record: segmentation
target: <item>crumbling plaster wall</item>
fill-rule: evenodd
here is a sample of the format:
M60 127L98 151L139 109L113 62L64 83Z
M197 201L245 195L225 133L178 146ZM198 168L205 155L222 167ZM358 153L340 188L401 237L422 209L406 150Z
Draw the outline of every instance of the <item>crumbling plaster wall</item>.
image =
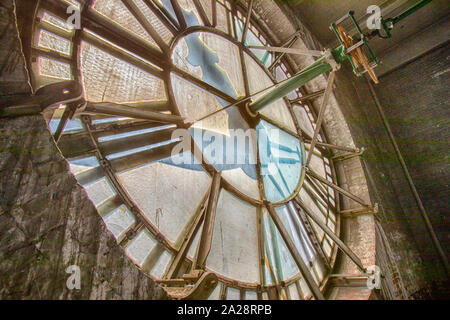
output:
M43 117L39 115L0 120L0 299L167 299L165 292L151 279L137 268L125 254L105 225L85 192L70 172L68 164L59 151ZM0 102L9 101L12 96L30 94L14 17L14 6L12 0L0 0L0 7L0 94ZM72 264L80 267L80 289L69 290L65 283L71 275L65 271Z

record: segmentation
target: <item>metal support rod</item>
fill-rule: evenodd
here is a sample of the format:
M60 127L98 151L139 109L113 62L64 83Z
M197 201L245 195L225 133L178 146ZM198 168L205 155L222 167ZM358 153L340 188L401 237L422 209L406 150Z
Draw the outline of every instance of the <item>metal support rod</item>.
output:
M423 0L421 1L420 1L416 4L403 12L397 16L393 18L390 19L386 19L392 21L393 24L395 24L413 13L423 7L427 4L431 2L433 0Z
M305 50L293 48L282 47L262 46L258 46L254 45L252 46L248 46L249 49L263 50L272 52L276 52L292 54L304 55L307 56L320 57L324 54L323 53L322 51L314 50Z
M206 192L202 200L194 213L193 218L194 218L187 231L183 236L181 240L181 246L176 255L171 262L169 269L164 278L167 279L172 279L176 277L183 263L195 236L199 229L204 218L205 205L208 195Z
M332 67L329 63L325 62L325 57L322 57L315 62L310 66L304 69L297 74L292 77L287 81L271 90L255 101L249 104L248 108L251 113L255 114L263 108L280 99L286 95L290 92L302 86L313 79L326 72L332 70Z
M322 103L319 111L314 132L310 146L310 150L309 150L305 164L306 168L309 165L317 140L318 135L321 129L322 123L326 108L327 108L330 95L331 95L332 90L335 76L335 72L334 71L330 73L327 83L327 87L326 87Z
M216 210L220 190L221 182L221 172L216 172L213 177L207 208L205 214L201 237L199 243L199 245L193 265L193 270L203 269L206 264L206 260L210 251L213 233Z
M362 272L367 272L363 265L361 261L351 249L326 225L324 224L322 220L309 210L309 209L300 199L296 198L294 202L298 204L306 215L318 225L336 244L340 248L358 267Z
M266 201L266 206L271 217L277 228L287 247L293 258L300 270L304 278L314 297L318 300L324 300L324 297L307 266L303 260L299 252L285 227L284 226L281 220L278 216L272 204Z
M248 10L245 24L244 29L242 35L241 43L245 43L247 33L249 28L251 17L253 6L254 0L250 0L249 7L248 5Z
M366 204L365 201L349 192L336 185L325 179L308 167L306 167L306 174L316 179L332 188L343 195L355 201L368 208L370 208L370 205Z
M295 99L290 101L292 103L304 103L308 101L319 97L323 95L325 91L326 90L322 89L315 92L309 93Z
M378 111L389 137L407 180L410 188L416 201L427 229L434 245L448 276L450 275L450 268L448 260L446 254L445 254L434 230L430 220L415 186L406 164L401 153L382 107L380 102L374 89L370 81L367 81L371 93Z
M106 102L102 103L88 103L83 111L118 116L128 117L138 119L148 120L160 122L179 124L184 124L184 118L176 115L165 114L152 111L148 110L144 110L137 108L119 104L113 103Z

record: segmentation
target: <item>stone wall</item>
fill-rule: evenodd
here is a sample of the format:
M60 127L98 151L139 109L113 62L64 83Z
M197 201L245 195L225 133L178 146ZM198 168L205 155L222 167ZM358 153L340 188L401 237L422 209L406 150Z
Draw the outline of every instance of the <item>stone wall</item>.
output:
M0 299L167 299L164 291L151 279L137 268L117 243L113 235L106 227L86 193L70 172L68 164L59 151L43 117L38 115L9 119L0 119ZM31 94L28 78L20 46L14 15L14 4L12 0L0 0L0 7L0 101L3 105L17 97ZM79 265L81 273L81 290L69 290L66 285L67 279L72 275L65 271L71 265Z
M0 247L0 299L158 299L165 298L163 291L155 282L139 270L125 254L105 225L84 190L69 171L68 163L60 154L42 116L39 115L0 121ZM70 276L65 269L73 264L81 268L81 290L69 290L66 286L66 281Z

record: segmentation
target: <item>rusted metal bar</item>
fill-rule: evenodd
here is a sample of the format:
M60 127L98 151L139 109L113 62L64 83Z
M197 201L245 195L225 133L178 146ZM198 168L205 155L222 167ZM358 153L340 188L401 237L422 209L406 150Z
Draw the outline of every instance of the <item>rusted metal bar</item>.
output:
M99 103L90 103L89 101L83 111L118 116L128 117L138 119L148 120L160 122L177 124L184 125L184 118L180 116L160 113L147 110L143 110L125 105L107 102Z
M329 76L328 79L323 99L322 104L319 111L314 132L311 143L310 150L309 150L305 164L306 167L308 167L313 153L314 148L317 142L317 137L321 129L322 123L326 108L327 108L329 99L332 92L335 75L335 71L332 71Z
M341 194L355 201L368 208L370 208L369 204L365 203L365 201L349 192L344 189L325 179L315 172L311 168L307 167L306 170L306 174L307 174L325 184L332 188Z
M300 255L295 245L288 232L281 221L271 203L266 202L266 206L270 215L285 243L287 247L303 276L314 297L319 300L325 300L323 295L311 274L307 266Z
M291 100L291 103L304 103L310 100L317 98L321 96L325 93L325 89L323 89L315 92L309 93L295 99Z
M176 242L181 242L181 246L176 255L173 259L167 272L164 277L166 279L172 279L176 277L185 259L191 245L202 223L204 218L205 206L209 193L205 193L205 195L196 209L193 216L193 220L186 231L181 240Z
M362 272L366 271L361 261L351 249L341 240L339 238L331 229L322 222L322 220L309 210L309 209L300 199L296 198L295 201L303 210L309 218L315 222L339 247L358 267Z
M245 43L246 38L250 23L251 19L251 15L252 13L254 0L250 0L249 3L249 5L247 9L247 14L245 23L242 35L241 43Z
M215 217L218 200L220 191L221 181L221 172L216 172L213 177L211 185L210 193L208 203L205 214L201 237L200 236L199 244L194 261L193 266L193 270L201 270L205 268L206 264L206 260L210 251L212 239L214 228Z
M141 10L138 7L133 0L121 0L121 1L139 23L152 38L162 50L163 52L168 53L170 52L170 49L166 42L162 39L158 32L154 29L152 25Z
M193 2L199 14L202 21L205 26L211 26L211 22L210 22L205 10L199 0L193 0Z

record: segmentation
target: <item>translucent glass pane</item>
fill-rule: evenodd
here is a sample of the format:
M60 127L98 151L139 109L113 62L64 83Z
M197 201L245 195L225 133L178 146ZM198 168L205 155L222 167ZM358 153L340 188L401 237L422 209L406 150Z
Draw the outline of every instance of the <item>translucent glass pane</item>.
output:
M145 16L148 21L152 26L161 38L167 43L169 43L173 37L172 33L169 30L149 8L144 2L143 0L133 0L136 5L142 12Z
M262 120L257 127L259 153L261 164L261 168L266 198L272 202L279 202L289 197L297 188L300 182L303 160L301 147L298 139Z
M164 251L159 258L157 262L153 268L152 269L150 273L154 276L158 278L161 278L163 275L170 261L172 256L169 252L165 251Z
M92 168L100 166L99 165L99 163L96 157L85 157L87 158L83 158L69 161L69 163L70 169L73 174L79 174L88 170Z
M301 222L291 203L287 206L276 207L276 211L282 222L289 234L301 256L306 265L309 265L310 262L314 261L316 254L311 242Z
M259 281L259 272L258 243L256 223L256 208L238 199L225 190L222 190L219 197L215 220L212 245L207 261L207 267L227 277L238 280L255 283Z
M302 201L312 214L314 214L324 223L326 223L326 219L318 207L308 193L302 188L300 191L299 196ZM320 239L324 234L324 233L322 229L315 223L310 219L312 225L316 232Z
M92 201L96 207L101 203L110 198L116 194L114 190L111 187L109 183L106 178L104 178L100 180L89 185L85 186L85 189L88 194L89 197Z
M227 288L227 299L225 300L240 300L240 290L233 288L229 288L231 287Z
M81 67L86 98L91 101L101 102L106 101L119 103L143 101L154 100L166 100L166 95L164 86L164 82L160 79L126 62L116 58L90 44L83 42L81 52Z
M224 6L218 3L216 4L217 20L217 29L218 29L228 34L229 34L233 33L229 29L228 22L227 18L228 12Z
M176 46L173 55L173 61L177 66L225 93L236 98L245 94L239 51L238 47L231 42L222 37L209 33L200 32L198 33L193 33L183 38Z
M189 27L198 25L202 25L200 16L197 11L197 10L192 1L193 0L177 0L180 6L187 25Z
M212 7L211 0L201 0L199 1L208 18L209 22L212 22Z
M38 46L44 48L56 51L66 55L70 55L71 53L71 44L69 40L64 38L45 30L40 30L39 38L38 42Z
M54 26L66 31L69 32L72 30L72 27L64 21L52 15L47 12L44 12L42 16L42 20L51 24Z
M63 80L71 80L71 68L69 64L50 59L42 57L39 57L37 61L38 63L38 71L39 75Z
M294 276L300 272L288 249L266 209L263 209L263 213L264 231L266 254L268 258L270 265L278 280L278 282Z
M170 241L175 242L180 232L183 228L191 214L192 214L201 200L204 194L209 187L211 180L210 176L203 171L200 166L191 166L181 167L175 165L169 160L149 164L123 172L118 175L125 188L145 215Z
M121 0L96 0L94 5L94 9L129 31L150 42L155 45L157 44L154 41L141 25L138 21L126 7Z
M245 59L245 63L248 75L250 93L253 94L263 89L268 88L274 85L273 81L270 78L262 68L248 55L244 54ZM288 128L294 132L296 132L296 128L289 110L287 106L284 101L281 99L267 106L261 110L259 112L271 119L275 120ZM254 100L257 100L261 95L265 94L271 90L269 89L255 97Z
M190 130L191 135L199 148L203 153L206 159L218 170L223 172L223 177L240 191L254 198L259 198L259 193L257 185L256 166L256 138L253 130L249 130L249 126L242 118L237 108L233 107L218 113L194 125ZM226 103L196 86L172 74L172 81L177 103L181 114L191 121L198 119L222 107Z
M219 282L211 294L208 298L208 300L219 300L220 298L220 289L222 285L220 282Z
M144 229L129 243L125 250L132 260L134 260L137 264L141 266L145 259L153 248L155 247L156 243L152 236L148 232L148 231Z
M300 300L299 292L298 291L295 283L294 283L289 286L288 285L288 289L290 294L290 299L293 300Z
M326 255L329 257L330 257L332 252L332 248L331 247L327 241L323 241L323 245L322 246L324 250Z
M127 209L124 204L110 213L103 217L103 219L109 230L113 233L116 238L118 238L128 230L134 223L135 219L131 213Z
M254 291L246 291L245 294L245 300L258 300L257 295L258 294Z
M314 134L314 129L308 116L304 108L301 106L296 105L293 109L296 116L301 129L303 130L312 137Z

